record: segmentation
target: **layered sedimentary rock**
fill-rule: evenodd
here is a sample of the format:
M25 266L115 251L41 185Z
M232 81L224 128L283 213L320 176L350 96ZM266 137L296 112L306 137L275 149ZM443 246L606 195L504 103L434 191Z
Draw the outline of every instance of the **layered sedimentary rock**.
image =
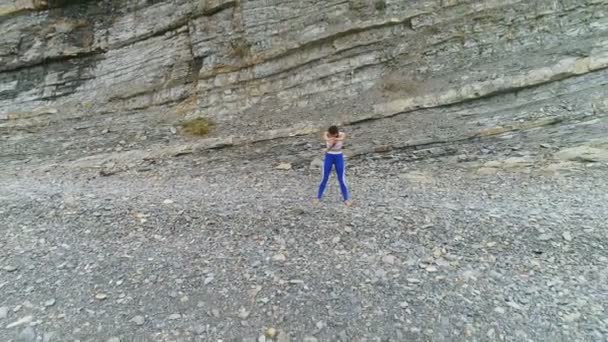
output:
M268 0L76 1L0 0L0 126L9 154L27 154L24 136L16 137L17 127L34 132L41 126L65 133L87 129L85 136L101 143L120 139L99 136L109 128L120 135L145 139L161 126L169 126L184 117L205 116L216 123L215 135L238 134L248 136L269 130L337 122L354 122L494 97L492 109L502 109L571 96L589 105L577 113L605 111L608 82L608 5L604 0L473 1L467 0L308 0L304 1ZM525 99L517 98L518 91L538 86L539 91ZM58 138L56 146L71 144Z

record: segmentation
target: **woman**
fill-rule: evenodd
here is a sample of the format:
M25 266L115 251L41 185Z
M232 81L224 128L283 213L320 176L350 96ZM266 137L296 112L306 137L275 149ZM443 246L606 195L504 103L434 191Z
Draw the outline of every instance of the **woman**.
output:
M324 134L324 138L327 148L324 161L323 172L323 177L319 187L316 202L320 202L327 184L332 168L335 165L336 172L340 186L344 203L348 206L350 205L348 190L346 185L345 176L345 168L344 159L342 151L344 141L346 136L345 133L339 131L338 126L331 126Z

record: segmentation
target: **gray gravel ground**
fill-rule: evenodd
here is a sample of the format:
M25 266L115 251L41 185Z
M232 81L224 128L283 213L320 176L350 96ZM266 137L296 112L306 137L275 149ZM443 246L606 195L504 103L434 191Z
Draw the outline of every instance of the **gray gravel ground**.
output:
M266 332L276 341L600 341L608 340L608 229L608 168L600 164L551 175L532 169L520 172L475 173L469 163L457 163L450 157L407 162L397 153L390 158L362 157L349 161L348 180L356 206L347 209L340 203L337 183L332 177L324 205L318 209L310 203L319 180L318 171L305 166L285 171L274 169L281 158L266 153L250 160L235 160L236 148L159 162L144 170L134 170L105 177L79 171L55 169L45 173L26 170L0 175L0 294L0 341L263 341Z

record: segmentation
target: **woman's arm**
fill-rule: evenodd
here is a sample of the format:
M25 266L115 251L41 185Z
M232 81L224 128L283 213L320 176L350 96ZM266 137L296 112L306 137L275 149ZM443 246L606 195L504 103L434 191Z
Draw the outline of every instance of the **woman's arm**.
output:
M346 137L346 134L342 132L340 132L338 137L337 138L333 138L337 141L344 141Z

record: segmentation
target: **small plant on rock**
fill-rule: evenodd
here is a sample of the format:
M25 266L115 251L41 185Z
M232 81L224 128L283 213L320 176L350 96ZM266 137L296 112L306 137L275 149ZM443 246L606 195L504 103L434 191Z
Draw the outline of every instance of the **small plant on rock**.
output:
M210 120L205 118L200 117L194 119L183 122L181 126L185 132L192 135L201 136L207 135L210 131L213 124Z
M377 0L374 2L374 6L377 11L384 11L386 8L387 7L386 0Z

